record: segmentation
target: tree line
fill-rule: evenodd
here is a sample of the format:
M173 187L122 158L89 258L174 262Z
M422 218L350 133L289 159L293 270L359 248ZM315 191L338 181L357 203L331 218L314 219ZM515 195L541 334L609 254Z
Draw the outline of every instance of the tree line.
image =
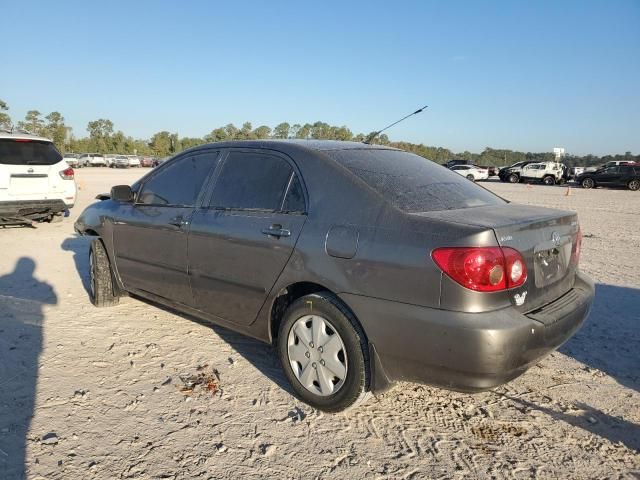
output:
M206 143L233 140L264 139L324 139L361 142L370 134L354 133L346 126L335 126L322 122L299 124L281 123L272 128L263 124L254 128L251 122L244 122L240 128L231 123L214 129L203 137L181 137L176 133L165 131L157 132L149 139L136 139L119 130L115 130L113 122L107 119L99 119L88 122L87 128L88 136L76 139L61 113L54 111L45 116L38 110L31 110L26 113L24 120L18 121L15 127L51 139L62 153L71 152L79 153L90 152L147 155L166 157L195 146ZM372 143L386 145L408 151L439 163L454 159L470 160L479 165L503 166L526 160L547 161L555 158L552 152L523 152L506 149L485 148L480 154L467 151L457 153L445 148L400 141L392 141L383 133L376 137ZM594 155L577 156L569 154L563 158L563 162L570 166L590 166L599 165L612 160L640 162L640 155L633 155L630 151L623 154L598 156ZM8 112L9 106L0 99L0 129L11 129L14 125Z

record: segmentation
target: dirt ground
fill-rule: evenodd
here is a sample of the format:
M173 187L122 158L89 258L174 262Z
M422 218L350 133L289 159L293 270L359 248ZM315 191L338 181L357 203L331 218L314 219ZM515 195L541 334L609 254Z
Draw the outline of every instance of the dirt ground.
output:
M640 194L623 190L588 190L553 187L484 183L488 187L511 201L577 210L584 234L581 268L597 281L597 302L584 328L569 342L518 379L491 392L469 395L405 383L345 414L325 415L296 400L290 393L273 349L263 344L129 297L111 309L95 309L87 298L88 240L74 236L72 224L82 209L113 184L131 183L143 170L111 171L103 168L78 170L79 198L70 218L59 224L43 224L36 228L0 229L0 479L237 478L403 478L640 478Z

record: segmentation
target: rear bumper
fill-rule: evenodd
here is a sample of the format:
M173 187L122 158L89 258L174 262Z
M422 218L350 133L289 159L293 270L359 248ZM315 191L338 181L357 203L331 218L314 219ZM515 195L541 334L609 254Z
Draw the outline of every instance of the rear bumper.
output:
M374 389L384 389L386 383L396 381L410 381L435 385L455 390L470 392L487 390L507 382L520 375L543 357L563 344L579 329L589 313L594 297L594 284L587 276L578 273L572 290L553 302L529 314L523 314L511 308L485 313L466 313L434 309L348 294L341 295L360 320L378 358L371 359L374 366Z
M53 214L61 213L66 211L74 205L68 205L61 199L52 199L50 200L31 200L9 201L0 201L0 223L5 225L10 224L22 223L26 220L42 220L49 217Z

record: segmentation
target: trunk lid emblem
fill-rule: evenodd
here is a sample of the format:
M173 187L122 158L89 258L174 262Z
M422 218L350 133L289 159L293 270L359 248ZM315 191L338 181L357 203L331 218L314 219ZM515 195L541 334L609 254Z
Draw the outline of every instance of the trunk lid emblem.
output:
M561 242L560 234L559 233L554 231L553 233L552 231L551 239L553 243L555 246L559 246Z

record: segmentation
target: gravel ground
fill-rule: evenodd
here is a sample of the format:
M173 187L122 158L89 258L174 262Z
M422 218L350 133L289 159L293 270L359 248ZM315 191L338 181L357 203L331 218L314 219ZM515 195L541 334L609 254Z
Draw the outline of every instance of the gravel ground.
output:
M301 403L290 394L273 349L264 344L130 298L109 309L94 309L86 295L88 242L73 235L72 221L94 197L114 184L131 183L142 170L85 169L78 171L79 198L70 218L59 224L42 224L36 228L0 229L0 479L231 478L640 478L640 194L622 190L585 190L488 182L484 185L511 201L577 210L585 236L581 267L597 281L597 301L585 327L569 342L518 379L491 392L469 395L405 383L345 414L326 415Z

